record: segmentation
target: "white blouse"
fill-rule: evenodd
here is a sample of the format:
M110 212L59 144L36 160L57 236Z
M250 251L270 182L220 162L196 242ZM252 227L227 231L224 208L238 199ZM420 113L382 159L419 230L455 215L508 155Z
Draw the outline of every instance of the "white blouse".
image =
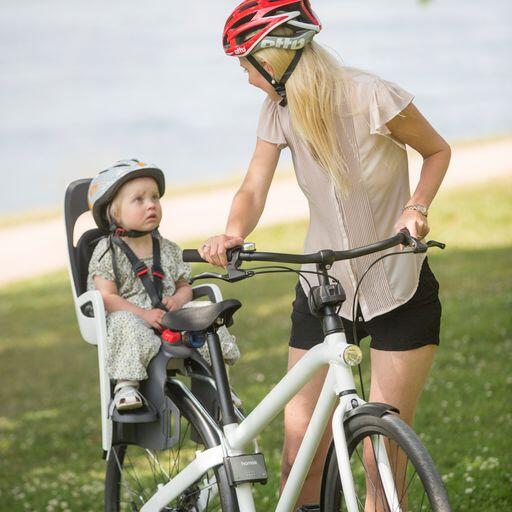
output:
M406 147L392 136L386 124L403 110L412 100L413 96L395 84L384 80L373 74L355 68L343 67L348 93L341 110L337 125L341 149L348 166L348 194L343 197L337 193L330 175L315 161L306 144L291 128L289 110L267 97L262 107L257 133L258 138L278 145L281 149L288 146L291 151L297 181L309 203L310 214L309 225L304 247L306 253L325 249L342 250L370 244L395 235L394 226L410 197ZM425 255L409 254L389 257L376 264L364 279L359 291L359 302L364 320L386 313L407 302L414 294L418 285L420 269ZM340 281L348 297L339 313L345 318L352 319L351 306L357 282L369 265L383 254L398 251L398 247L371 255L336 263L330 273ZM314 265L304 265L304 269L313 271Z

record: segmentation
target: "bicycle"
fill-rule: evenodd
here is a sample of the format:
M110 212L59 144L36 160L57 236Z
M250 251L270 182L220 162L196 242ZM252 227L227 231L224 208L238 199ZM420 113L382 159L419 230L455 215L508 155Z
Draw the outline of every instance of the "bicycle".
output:
M325 335L324 341L311 349L246 417L240 412L238 400L230 388L216 332L219 325L231 325L234 313L242 305L236 300L226 300L210 306L167 313L165 321L169 329L205 334L212 361L211 374L203 370L199 381L207 384L217 400L215 406L196 396L177 375L197 376L197 363L190 363L193 350L177 359L182 362L167 379L167 394L181 412L181 419L195 434L191 441L202 443L204 450L194 452L198 445L181 450L185 437L179 435L177 445L168 450L167 470L158 455L143 453L134 463L127 452L140 449L132 445L115 445L109 454L106 484L106 510L123 510L119 494L132 479L135 487L127 490L127 510L154 511L191 511L214 510L250 512L256 510L251 487L256 483L265 483L268 477L263 454L245 449L306 382L324 365L329 366L326 379L301 446L275 510L281 512L292 511L328 420L332 417L333 438L324 469L321 500L321 511L346 510L350 512L365 510L365 499L373 499L374 509L394 512L423 511L447 512L451 510L446 490L430 456L417 435L399 417L395 408L387 404L366 402L358 396L351 368L360 364L362 356L359 346L347 344L337 309L346 298L342 287L328 272L334 262L374 253L400 245L412 247L408 252L425 252L430 247L445 247L434 240L425 244L402 232L391 238L364 247L343 251L324 250L306 255L257 252L251 243L229 251L226 276L205 272L194 279L220 278L231 283L263 273L301 271L281 266L242 269L242 262L267 262L285 264L316 263L319 285L311 287L309 294L310 306L321 319ZM184 261L197 262L204 261L195 250L184 250ZM182 469L181 456L189 463ZM150 489L145 496L147 481Z

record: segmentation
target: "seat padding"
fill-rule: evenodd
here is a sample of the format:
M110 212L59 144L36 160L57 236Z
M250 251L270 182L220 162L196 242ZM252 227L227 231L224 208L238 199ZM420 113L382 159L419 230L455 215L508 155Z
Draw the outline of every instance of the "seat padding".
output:
M224 325L228 326L232 325L232 318L234 313L241 307L241 303L237 300L231 299L203 307L182 309L172 312L168 312L163 316L162 325L167 328L176 331L204 331L214 324L218 317L223 319Z
M102 237L107 236L105 231L96 228L87 231L81 236L74 251L74 265L73 272L77 289L77 295L80 295L87 290L88 268L92 255L97 244Z

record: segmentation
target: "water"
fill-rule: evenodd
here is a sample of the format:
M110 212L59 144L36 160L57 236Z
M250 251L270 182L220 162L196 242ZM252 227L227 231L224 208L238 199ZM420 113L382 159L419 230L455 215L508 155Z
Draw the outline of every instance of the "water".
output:
M162 165L170 184L212 180L245 170L255 142L255 130L263 93L247 85L235 59L225 57L220 44L220 33L226 17L235 2L224 0L197 0L189 2L114 0L108 2L96 0L25 0L21 2L0 1L0 145L1 165L0 214L61 204L65 185L72 179L91 175L120 158L135 157ZM367 69L399 84L416 95L415 103L442 135L451 140L512 132L511 2L507 0L436 0L425 6L412 0L313 0L314 6L325 27L318 40L337 50L346 64Z

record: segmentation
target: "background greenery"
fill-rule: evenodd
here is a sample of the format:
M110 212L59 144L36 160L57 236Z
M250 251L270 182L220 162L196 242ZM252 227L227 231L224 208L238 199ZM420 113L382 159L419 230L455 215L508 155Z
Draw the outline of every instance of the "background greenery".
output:
M445 252L431 252L430 263L440 282L443 305L442 343L420 404L415 425L438 465L449 491L454 511L503 511L512 509L511 425L512 421L510 358L512 346L512 227L512 179L505 179L488 184L441 193L431 213L431 237L449 244ZM77 327L66 272L61 272L0 289L0 374L2 378L0 395L0 510L84 511L101 510L104 463L101 457L96 350L81 340ZM244 305L232 330L238 337L243 356L231 373L234 384L249 411L285 371L290 308L295 280L290 274L259 277L223 288L224 297L238 297ZM257 230L252 238L261 250L283 250L300 252L305 222ZM261 442L271 474L278 476L282 438L281 417L266 432ZM277 491L277 479L257 488L259 510L269 510Z

